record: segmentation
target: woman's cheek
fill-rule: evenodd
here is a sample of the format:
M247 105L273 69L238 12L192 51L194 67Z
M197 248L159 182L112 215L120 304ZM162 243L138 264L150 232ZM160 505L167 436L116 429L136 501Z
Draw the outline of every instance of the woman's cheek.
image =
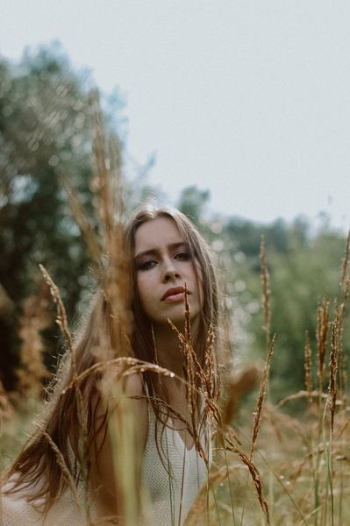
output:
M147 279L144 279L143 275L141 274L137 281L137 286L138 294L142 304L144 305L145 300L148 298L151 291L151 288L149 284Z

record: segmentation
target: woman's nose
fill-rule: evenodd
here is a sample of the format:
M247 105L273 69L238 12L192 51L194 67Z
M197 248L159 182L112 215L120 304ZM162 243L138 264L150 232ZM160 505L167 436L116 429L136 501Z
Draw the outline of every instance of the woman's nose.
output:
M166 282L181 278L180 272L179 271L171 260L164 262L164 271L163 278L164 282Z
M180 274L175 270L167 270L164 275L164 281L166 282L171 281L176 279L180 279Z

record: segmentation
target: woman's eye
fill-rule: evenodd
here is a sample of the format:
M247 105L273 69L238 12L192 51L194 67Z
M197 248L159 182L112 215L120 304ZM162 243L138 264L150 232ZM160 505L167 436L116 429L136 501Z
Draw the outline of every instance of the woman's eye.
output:
M191 259L191 254L188 252L181 252L175 255L176 259L183 261L187 261Z
M138 265L137 270L145 271L148 270L152 269L156 264L156 261L152 260L148 260L143 262Z

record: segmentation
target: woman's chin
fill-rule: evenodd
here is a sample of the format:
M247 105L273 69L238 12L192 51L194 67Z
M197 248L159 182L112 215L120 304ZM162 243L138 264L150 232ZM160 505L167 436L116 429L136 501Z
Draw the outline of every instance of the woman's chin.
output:
M183 310L178 314L174 313L171 317L170 315L160 323L154 323L154 327L161 325L163 329L168 328L172 332L174 327L180 332L184 334L185 333L186 321L185 315ZM198 316L192 317L191 315L190 320L190 330L193 332L197 326L198 322Z

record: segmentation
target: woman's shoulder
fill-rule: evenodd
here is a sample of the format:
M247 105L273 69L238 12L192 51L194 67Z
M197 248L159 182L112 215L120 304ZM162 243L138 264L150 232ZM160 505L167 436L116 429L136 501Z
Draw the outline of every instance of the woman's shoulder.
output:
M127 375L125 378L125 392L129 397L133 396L142 397L145 395L145 391L143 378L141 373L132 373L134 374ZM146 397L144 400L146 401Z
M147 392L142 373L130 371L122 367L117 366L112 370L112 375L107 382L109 382L109 387L105 392L110 392L114 400L119 403L122 400L131 400L139 402L135 405L139 411L147 411Z
M127 409L132 412L135 418L135 424L143 439L144 446L147 437L149 421L149 417L148 396L147 398L143 377L141 373L135 373L125 377L124 392L127 399Z
M125 417L132 417L134 421L133 424L139 436L143 438L145 443L148 431L149 414L147 393L142 373L138 372L130 372L124 368L118 366L113 368L101 383L102 404L98 408L96 414L98 418L104 418L107 410L110 419L115 417L117 421L122 422Z

